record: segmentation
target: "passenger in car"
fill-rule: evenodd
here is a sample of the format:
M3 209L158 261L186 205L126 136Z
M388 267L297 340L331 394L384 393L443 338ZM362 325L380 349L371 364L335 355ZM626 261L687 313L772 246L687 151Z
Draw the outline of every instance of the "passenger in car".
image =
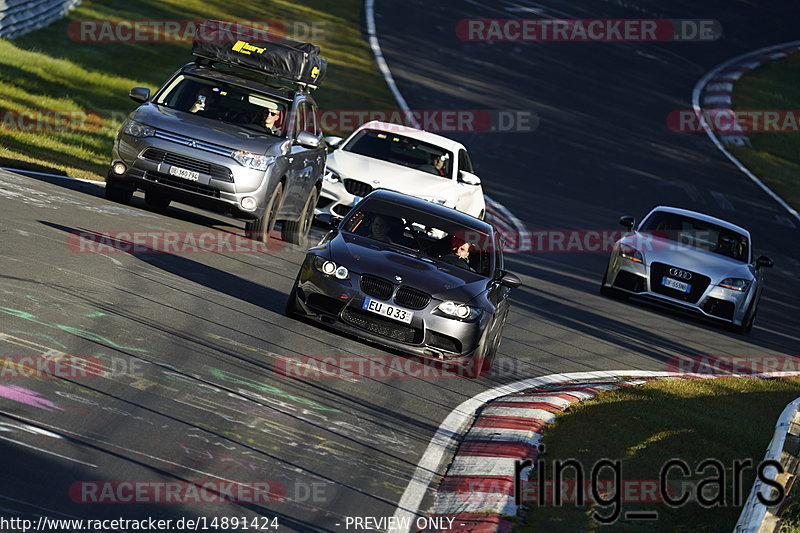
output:
M452 245L451 252L441 257L440 260L451 265L460 267L473 272L476 272L470 265L469 261L472 244L458 237L453 237L451 244Z

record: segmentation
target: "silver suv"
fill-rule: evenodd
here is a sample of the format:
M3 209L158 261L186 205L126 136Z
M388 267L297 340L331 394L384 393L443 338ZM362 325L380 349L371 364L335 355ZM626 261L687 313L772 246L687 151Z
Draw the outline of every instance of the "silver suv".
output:
M128 204L136 189L144 189L146 205L164 211L172 200L227 214L246 221L246 232L252 238L266 243L276 220L282 220L282 238L287 242L304 245L312 223L326 162L326 155L317 118L317 107L306 83L286 84L227 62L214 62L204 57L179 69L152 97L146 88L135 86L128 95L140 105L123 124L114 142L112 163L106 179L106 199Z

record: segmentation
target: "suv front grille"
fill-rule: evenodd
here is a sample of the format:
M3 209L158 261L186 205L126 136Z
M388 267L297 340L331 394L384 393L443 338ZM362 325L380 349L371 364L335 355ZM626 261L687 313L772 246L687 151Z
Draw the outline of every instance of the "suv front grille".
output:
M220 165L210 163L194 158L156 148L149 148L143 153L142 157L147 160L159 163L163 163L210 175L215 179L224 181L233 182L231 170Z
M398 290L394 299L397 304L413 309L423 309L427 306L431 299L430 295L421 291L409 287L401 286Z
M350 179L344 179L344 186L347 192L355 196L363 197L367 195L373 191L373 187L368 184L356 180Z
M678 290L666 287L661 283L664 276L670 277L668 274L669 269L674 267L661 263L655 262L651 265L650 272L650 283L652 291L661 294L680 300L692 303L696 303L705 291L711 281L710 278L701 274L683 269L685 272L689 272L692 276L690 280L682 280L691 283L690 292L686 293Z
M363 292L368 295L383 300L387 300L391 297L393 290L393 284L389 281L375 276L367 275L362 275L361 278L360 285Z
M220 191L206 185L159 173L147 171L144 175L144 179L187 191L215 198L220 198Z

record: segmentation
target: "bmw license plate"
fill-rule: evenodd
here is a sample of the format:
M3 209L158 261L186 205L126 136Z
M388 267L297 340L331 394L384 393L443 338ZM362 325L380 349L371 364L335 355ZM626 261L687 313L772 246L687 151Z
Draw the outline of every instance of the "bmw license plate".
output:
M690 284L664 276L662 280L662 284L666 287L686 293L690 292L691 284Z
M170 166L169 170L169 174L175 176L192 181L196 181L199 180L199 172L193 171L179 167L174 166Z
M408 324L410 323L413 317L413 312L396 306L390 305L384 302L377 301L370 298L366 298L361 308L379 315Z

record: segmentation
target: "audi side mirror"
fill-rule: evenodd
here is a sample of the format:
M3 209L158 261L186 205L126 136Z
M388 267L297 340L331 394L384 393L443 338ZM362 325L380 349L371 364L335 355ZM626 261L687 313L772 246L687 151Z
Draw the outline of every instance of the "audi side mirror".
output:
M763 255L756 260L756 264L757 268L771 268L774 266L774 262L768 257Z
M631 216L622 216L619 220L619 224L625 227L630 231L632 231L634 226L635 226L635 218Z

